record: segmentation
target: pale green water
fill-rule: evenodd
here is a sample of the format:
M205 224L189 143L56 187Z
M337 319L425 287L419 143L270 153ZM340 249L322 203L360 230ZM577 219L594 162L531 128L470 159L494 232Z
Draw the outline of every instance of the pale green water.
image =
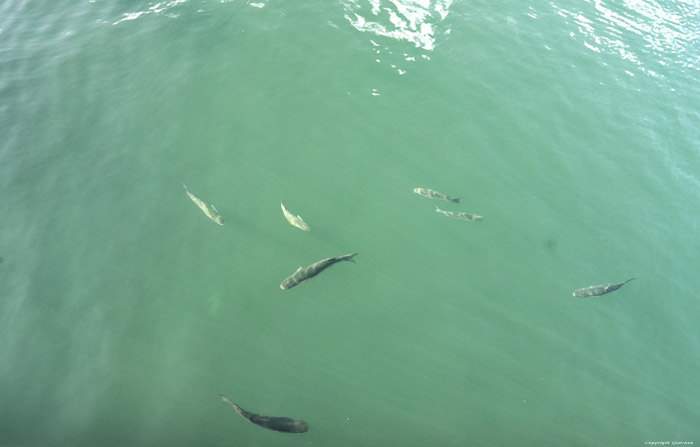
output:
M224 2L193 0L156 3L91 1L43 3L11 0L0 3L0 293L0 446L599 446L642 446L651 441L700 441L700 343L698 289L700 222L700 104L697 2L561 2L535 5L456 1ZM306 419L310 432L295 435L269 431L246 422L216 396L222 393L252 412ZM281 291L278 284L302 264L358 251L357 263L341 263L294 289ZM613 294L583 300L570 295L577 288L622 280L639 277ZM198 197L215 205L227 222L222 228L212 222L186 197L181 181ZM432 201L412 193L414 187L428 187L462 199L460 205ZM313 228L308 234L287 224L278 205L281 199ZM484 215L483 223L452 220L433 211L433 206Z

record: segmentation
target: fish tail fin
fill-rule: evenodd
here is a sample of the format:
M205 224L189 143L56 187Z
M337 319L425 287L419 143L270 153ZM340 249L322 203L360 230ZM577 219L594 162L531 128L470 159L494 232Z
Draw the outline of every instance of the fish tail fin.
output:
M436 205L434 205L436 213L437 212L442 212L442 210Z
M460 198L452 198L449 200L455 203L460 203Z
M356 262L353 258L360 253L356 253L349 255L345 255L343 259L343 260L353 262L353 263Z
M221 400L233 406L235 405L232 401L222 394L218 394Z
M181 181L181 183L185 189L187 192L188 190L188 189L186 185L185 186L184 181Z
M246 415L247 412L229 399L225 396L221 394L218 394L222 401L223 401L227 403L233 407L239 414L245 418L247 418Z
M626 283L638 278L634 277L632 278L631 278L623 282L623 284L627 284Z

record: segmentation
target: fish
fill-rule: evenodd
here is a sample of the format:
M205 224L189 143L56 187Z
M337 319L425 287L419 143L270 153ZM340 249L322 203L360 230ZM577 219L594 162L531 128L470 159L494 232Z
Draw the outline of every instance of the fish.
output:
M448 196L439 192L430 189L420 188L414 188L413 192L425 197L432 198L449 201L456 203L460 202L460 198L451 198Z
M631 281L637 278L632 278L618 284L607 284L587 287L579 289L573 292L572 296L581 297L600 296L614 291L619 289L625 284L630 281Z
M323 259L305 268L300 267L291 275L284 280L280 285L281 289L286 290L291 288L317 275L322 271L334 264L341 261L347 261L356 262L352 259L359 253L353 253L355 254L350 254Z
M229 404L243 417L250 422L265 428L281 432L292 433L303 433L309 430L308 422L298 419L294 419L286 417L277 417L261 415L249 412L240 407L225 396L219 393L221 400Z
M290 224L304 231L311 231L309 225L304 222L300 215L294 215L286 209L286 208L281 200L281 207L284 215Z
M187 186L182 181L182 184L185 189L187 194L190 198L210 219L216 223L220 225L224 225L224 220L214 206L205 202L198 198L188 190Z
M456 212L446 211L439 208L435 205L435 211L441 213L446 216L461 219L472 221L479 221L484 220L482 216L475 215L462 212Z

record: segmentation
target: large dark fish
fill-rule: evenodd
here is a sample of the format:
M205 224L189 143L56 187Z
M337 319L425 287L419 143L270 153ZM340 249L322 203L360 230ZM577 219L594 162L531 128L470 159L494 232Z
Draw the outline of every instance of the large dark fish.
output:
M350 261L354 262L353 257L357 255L358 253L344 255L328 258L317 262L305 268L299 267L296 272L287 278L280 284L280 288L284 290L291 288L319 274L320 272L334 264L341 261Z
M625 284L630 281L637 278L632 278L618 284L607 284L594 286L590 286L585 288L579 289L573 292L573 296L580 297L600 296L614 291L620 288Z
M276 417L260 415L246 411L237 405L225 396L219 393L220 398L225 402L229 404L242 416L249 421L255 424L271 430L290 433L303 433L308 431L308 425L305 421L286 417Z

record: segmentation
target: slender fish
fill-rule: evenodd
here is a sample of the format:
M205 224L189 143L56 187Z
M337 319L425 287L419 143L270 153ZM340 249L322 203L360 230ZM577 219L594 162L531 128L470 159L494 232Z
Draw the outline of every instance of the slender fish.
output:
M448 196L439 192L430 189L420 188L414 188L414 192L420 195L425 197L432 198L449 201L456 203L460 202L460 198L451 198Z
M242 416L247 420L255 424L271 430L290 433L302 433L308 431L308 425L305 421L286 417L280 417L266 416L253 413L247 411L237 405L225 396L219 393L219 398L230 405Z
M462 212L456 212L446 211L439 208L435 205L435 211L440 213L446 216L461 219L472 221L479 221L483 220L483 216L474 215Z
M288 277L280 284L280 288L284 290L291 288L319 274L320 272L334 264L341 261L349 261L354 262L353 257L359 253L354 253L335 257L327 258L317 262L305 268L299 267L296 272Z
M210 219L216 223L220 225L224 225L224 220L213 205L208 204L197 197L189 191L186 185L182 182L187 194L190 198Z
M281 207L284 215L290 224L304 231L311 231L309 225L304 222L300 215L294 215L286 209L286 208L281 200Z
M573 292L573 296L580 297L600 296L614 291L619 289L625 284L630 281L637 278L632 278L618 284L607 284L594 286L590 286L585 288L579 289Z

